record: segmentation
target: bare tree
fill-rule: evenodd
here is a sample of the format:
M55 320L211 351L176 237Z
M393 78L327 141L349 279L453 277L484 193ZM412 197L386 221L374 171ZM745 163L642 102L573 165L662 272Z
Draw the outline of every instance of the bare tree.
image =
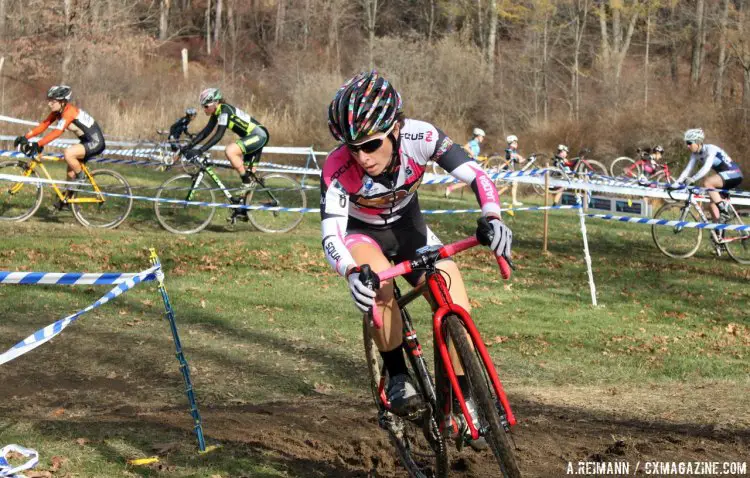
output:
M728 26L729 8L730 0L722 0L722 8L720 20L719 52L714 95L714 101L720 104L722 103L724 84L724 78L726 74L727 60Z
M213 39L214 45L218 45L220 39L222 28L222 18L223 0L216 0L215 14L214 23L214 35Z
M171 0L160 0L160 16L159 39L162 41L166 40L168 36L168 25L170 6Z
M365 11L365 26L368 36L368 62L370 69L374 68L374 54L375 32L377 24L378 7L379 7L380 0L360 0L360 2Z
M574 27L574 41L573 64L571 75L571 89L574 97L572 102L573 108L573 116L575 120L579 120L580 110L580 56L583 37L585 31L585 27L590 5L590 0L575 0L575 15L573 23Z
M692 52L691 63L691 76L690 74L691 87L694 88L698 86L700 79L701 70L705 37L704 36L704 29L705 5L704 0L696 0L695 15L695 28L693 32Z
M488 36L486 54L486 58L489 69L489 76L491 81L494 81L495 59L495 50L496 42L498 17L497 6L497 0L490 0L488 12L489 29Z
M609 16L606 3L602 1L599 5L599 17L601 36L601 52L602 64L607 82L615 87L615 98L619 98L619 82L624 61L630 46L636 23L639 17L638 0L626 4L625 0L609 0ZM611 16L611 39L609 33L610 29L608 21Z
M1 38L5 37L6 31L5 32L6 26L6 0L0 0L0 38Z
M211 36L211 0L207 0L207 5L205 11L205 18L206 36L207 54L210 55L211 53L211 43L212 45Z
M282 40L284 27L285 17L285 0L279 0L278 2L275 26L274 43L277 47Z

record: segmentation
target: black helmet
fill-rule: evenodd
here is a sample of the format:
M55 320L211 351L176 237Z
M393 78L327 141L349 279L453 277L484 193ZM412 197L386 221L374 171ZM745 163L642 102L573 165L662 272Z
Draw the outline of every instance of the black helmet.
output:
M658 145L654 147L652 151L656 153L664 153L664 148L660 145Z
M400 95L390 83L374 70L368 73L363 72L355 76L348 81L338 90L329 106L328 115L329 128L334 138L343 143L352 143L363 137L379 132L390 131L395 124L398 113L402 111L402 101Z
M64 85L55 85L50 88L47 93L47 98L60 101L69 101L72 96L72 90L70 86Z

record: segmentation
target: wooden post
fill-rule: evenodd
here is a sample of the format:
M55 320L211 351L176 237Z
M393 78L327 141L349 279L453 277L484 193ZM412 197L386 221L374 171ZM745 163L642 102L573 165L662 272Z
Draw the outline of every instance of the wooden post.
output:
M188 52L187 48L183 48L181 51L182 59L182 66L184 79L187 80L188 78Z
M543 234L543 253L546 254L548 253L548 227L549 209L544 209ZM549 195L550 197L549 188L550 179L549 176L549 162L545 166L546 169L545 174L545 183L544 204L545 208L549 206Z

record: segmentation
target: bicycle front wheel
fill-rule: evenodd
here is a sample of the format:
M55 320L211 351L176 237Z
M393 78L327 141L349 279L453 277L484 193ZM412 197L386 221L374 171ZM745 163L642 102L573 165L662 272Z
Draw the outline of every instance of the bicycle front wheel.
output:
M444 436L437 429L433 436L433 443L428 442L425 436L425 428L415 421L410 421L395 415L384 408L379 393L381 382L385 384L386 372L377 348L370 335L367 317L363 322L363 335L371 389L378 412L378 421L381 428L385 429L397 452L400 462L408 472L411 478L447 478L449 470L447 448ZM429 414L423 419L432 420L435 428L438 428Z
M576 168L578 172L582 172L594 177L598 176L602 176L607 177L608 173L607 168L601 162L593 160L588 160L584 161L580 161L578 167Z
M697 228L692 228L676 226L665 226L654 224L652 227L652 237L658 249L664 254L670 257L681 259L691 257L698 249L700 245L702 237L702 230ZM654 219L669 221L678 221L699 222L696 215L691 209L685 209L684 203L666 203L654 214Z
M503 476L507 478L516 478L521 476L511 446L506 429L505 412L494 390L481 361L477 353L470 343L467 332L460 318L455 315L447 315L445 319L446 328L452 340L470 386L472 396L476 403L480 425L485 431L483 435L492 449Z
M724 230L723 235L725 248L730 257L740 264L750 264L750 230ZM742 227L744 224L739 215L735 212L733 219L728 224Z
M612 177L619 178L636 179L640 177L641 173L640 167L636 165L635 161L628 157L619 157L614 160L610 166L610 170Z
M20 222L28 219L36 212L42 203L43 195L43 188L41 183L36 184L10 181L0 180L0 220ZM16 176L22 176L26 174L27 163L23 161L9 161L0 163L0 174L6 174ZM35 178L39 177L35 170L30 177Z
M75 198L71 200L71 208L74 216L84 227L109 228L114 228L120 225L127 217L132 209L133 201L131 188L125 178L115 171L101 169L91 172L93 180L100 192L93 192L77 193ZM74 202L93 198L97 202Z
M307 204L305 192L295 180L288 176L280 174L270 174L263 177L258 185L245 196L245 205L252 207L266 207L281 208L272 210L260 209L252 209L248 210L249 221L260 231L268 233L285 233L295 228L302 221L304 212L294 210L305 208Z
M167 230L176 234L190 234L199 232L210 224L216 211L215 207L184 204L184 201L211 203L215 203L215 194L204 179L194 185L194 176L183 174L172 177L164 182L157 191L156 196L157 201L154 205L157 221Z

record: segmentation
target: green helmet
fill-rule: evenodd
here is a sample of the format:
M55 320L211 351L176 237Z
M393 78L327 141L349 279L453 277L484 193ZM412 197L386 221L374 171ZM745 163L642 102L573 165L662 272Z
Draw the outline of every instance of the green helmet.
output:
M215 88L207 88L200 93L199 100L201 105L205 106L212 103L215 103L223 99L222 94L219 89Z

